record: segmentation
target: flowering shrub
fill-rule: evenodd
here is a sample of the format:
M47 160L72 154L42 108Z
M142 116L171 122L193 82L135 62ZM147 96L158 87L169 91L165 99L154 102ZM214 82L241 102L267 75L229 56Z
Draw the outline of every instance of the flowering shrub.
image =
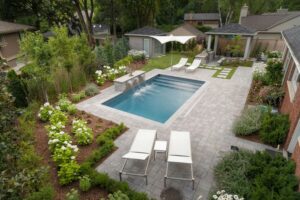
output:
M81 191L88 191L91 187L91 181L89 177L89 176L86 175L80 178L79 187Z
M76 139L78 143L78 144L82 145L86 145L92 143L93 139L93 134L92 130L88 127L87 126L87 122L82 120L78 120L74 119L72 123L73 127L72 126L72 131L75 135Z
M53 160L59 165L63 163L67 163L73 161L71 160L75 160L76 157L75 157L78 150L78 147L69 143L66 141L65 140L59 148L57 144L56 147L54 150L53 156Z
M123 65L118 67L112 68L110 66L106 66L102 67L104 68L103 72L102 70L98 70L94 73L96 73L96 81L98 85L103 85L106 80L108 80L113 81L116 77L121 76L127 73L126 68L127 67Z
M106 74L103 74L102 70L98 70L94 73L96 73L96 80L97 84L101 86L102 85L105 83L106 78Z
M59 182L61 185L65 185L73 181L78 179L79 172L80 168L80 164L79 166L75 161L70 161L72 162L64 163L59 166L60 168L58 172Z
M38 116L41 120L45 122L48 121L54 110L54 109L47 101L40 109L38 115Z
M238 195L234 195L226 193L225 190L220 190L222 191L217 191L217 192L214 196L213 194L213 199L220 200L244 200L244 198L240 198Z
M67 134L63 131L59 131L61 132L49 132L49 138L50 138L48 142L49 148L51 152L54 152L56 148L60 148L64 145L65 145L71 141L71 139L70 135Z
M267 53L269 59L270 58L281 58L282 55L281 52L277 51L271 51Z
M56 109L55 111L54 109L54 111L49 120L50 120L50 122L52 125L57 124L60 122L63 125L65 125L67 121L67 117L66 114L61 111Z
M61 96L60 94L59 101L57 103L57 108L60 108L58 109L64 112L69 112L71 114L75 114L77 110L75 105L73 104L72 103L66 96L67 95L62 94Z

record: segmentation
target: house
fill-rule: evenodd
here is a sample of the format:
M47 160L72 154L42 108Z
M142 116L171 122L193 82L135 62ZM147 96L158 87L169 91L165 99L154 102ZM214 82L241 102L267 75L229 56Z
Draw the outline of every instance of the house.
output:
M296 161L297 165L296 174L300 177L300 88L299 86L300 76L299 77L300 72L300 26L298 26L282 32L283 40L285 44L285 48L283 56L283 62L284 76L283 85L285 90L285 94L280 110L281 112L289 115L290 123L290 128L284 147L288 152L292 153L292 158Z
M35 28L31 26L14 23L4 21L0 21L0 57L1 59L5 59L8 63L8 65L13 67L17 66L17 60L19 52L20 47L19 46L19 41L21 37L21 34L25 31L32 30Z
M185 14L184 15L184 22L187 23L194 25L208 26L212 28L216 28L220 26L220 14L218 13L187 13Z
M185 23L187 24L184 24L171 31L169 34L176 36L195 36L197 41L203 43L201 42L205 39L206 35L193 26L189 24Z
M97 44L102 44L106 38L110 38L111 37L110 32L110 27L108 25L102 24L93 24L93 36Z
M144 50L146 53L148 57L154 57L163 54L165 54L166 49L165 44L161 44L160 42L150 36L157 36L166 35L166 33L156 28L148 26L146 26L132 31L125 34L129 39L129 45L130 49L140 50Z
M267 50L278 50L283 51L285 45L281 34L282 31L292 28L292 27L300 25L300 11L296 11L290 12L286 9L278 9L277 12L271 13L266 13L259 15L251 15L249 12L248 6L244 5L241 9L239 23L244 26L255 31L257 35L253 39L252 49L259 48Z

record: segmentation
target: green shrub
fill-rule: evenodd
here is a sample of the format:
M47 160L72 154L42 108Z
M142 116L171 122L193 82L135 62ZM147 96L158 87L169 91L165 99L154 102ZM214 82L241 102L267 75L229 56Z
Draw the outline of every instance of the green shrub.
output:
M99 145L105 144L104 143L108 140L115 140L125 129L126 128L124 124L122 122L121 124L110 128L105 130L100 136L98 136L96 140Z
M89 96L93 96L99 93L99 89L98 88L95 84L91 83L87 85L84 90L86 95Z
M84 176L80 178L79 185L80 190L86 192L84 191L88 191L91 187L91 182L89 177L88 176Z
M80 120L74 119L72 123L72 133L76 134L75 135L76 140L79 145L87 145L92 143L93 141L93 134L92 129L87 126L87 122L83 120Z
M42 187L39 191L31 193L25 200L50 200L54 199L55 195L54 190L52 186L46 186Z
M52 114L51 115L49 120L52 125L56 124L60 122L61 124L65 125L67 121L67 117L66 114L59 110L54 110Z
M7 76L9 80L8 89L15 98L14 103L16 107L24 107L28 106L27 97L27 92L25 87L25 83L22 80L16 73L14 70L10 70L7 75Z
M68 112L70 115L74 115L77 111L76 105L72 104L71 105L70 104L68 108Z
M74 161L70 161L72 162L64 163L59 166L60 168L58 172L59 182L61 185L65 185L72 182L73 181L78 179L79 172L80 166Z
M70 192L69 191L66 195L66 200L79 200L80 198L78 191L75 189L71 189Z
M299 199L300 195L297 191L298 187L298 182L296 176L294 175L295 165L294 161L287 161L283 156L277 156L273 158L268 154L264 152L259 152L253 153L249 151L242 150L238 152L232 152L224 156L215 168L215 174L217 189L222 190L224 189L227 193L236 194L245 199L257 200L262 199L273 199L277 200L284 199L294 200Z
M237 135L246 136L244 135L249 135L256 132L260 129L261 125L261 121L262 113L261 109L258 107L252 107L254 108L249 108L243 111L242 115L236 120L233 126L233 132Z
M283 63L280 61L276 59L273 59L268 61L266 69L266 77L268 84L268 85L281 84L281 82L283 78L283 71L282 73L283 67Z
M71 95L71 101L75 103L77 103L81 100L86 97L85 91L80 91L79 93L75 93Z
M287 115L277 114L272 114L271 112L267 112L263 115L262 120L262 122L261 129L259 133L260 139L264 142L269 144L274 145L282 144L284 141L286 137L286 135L289 129L289 119Z
M281 52L277 51L271 51L267 52L267 54L268 58L281 58L282 54L281 56Z
M118 191L108 195L108 199L106 200L129 200L128 196L122 192L118 190ZM101 199L104 200L106 199Z
M47 102L42 106L41 106L39 111L38 116L43 122L47 122L50 118L54 111L54 108Z

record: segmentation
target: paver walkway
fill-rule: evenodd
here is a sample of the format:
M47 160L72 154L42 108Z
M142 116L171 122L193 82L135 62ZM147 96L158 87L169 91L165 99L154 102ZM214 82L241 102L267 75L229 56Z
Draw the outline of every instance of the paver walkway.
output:
M221 78L226 79L230 73L233 69L231 68L223 68L216 77L217 78Z
M198 69L193 73L185 73L184 71L154 70L146 74L146 78L159 73L185 77L189 77L201 80L206 81L198 95L192 97L194 100L184 105L172 120L163 125L159 123L148 120L102 106L100 102L110 98L116 94L113 87L107 88L98 95L92 98L78 104L78 108L118 123L123 122L129 127L128 131L118 138L115 142L119 148L100 165L97 167L97 171L106 172L113 178L118 180L118 172L121 167L122 161L121 157L128 151L136 133L139 128L157 129L159 139L165 140L169 139L170 130L190 131L192 140L192 150L194 166L195 186L195 190L192 190L191 183L187 182L172 180L167 182L167 187L172 187L178 190L182 193L183 199L187 200L198 199L199 195L202 196L201 200L207 200L210 189L214 186L213 173L213 169L224 153L230 151L230 146L235 145L239 147L254 150L261 150L267 147L264 145L248 141L235 137L231 130L234 119L239 116L244 106L251 82L252 72L252 68L247 68L239 67L234 76L229 80L212 78L215 70ZM163 181L166 165L163 154L158 154L156 160L150 162L149 171L148 185L145 184L145 180L140 177L124 176L123 180L129 183L131 187L139 191L148 193L150 197L160 199L160 195L164 188ZM182 173L187 171L184 166L172 166L173 173ZM139 170L142 163L133 163L130 170Z

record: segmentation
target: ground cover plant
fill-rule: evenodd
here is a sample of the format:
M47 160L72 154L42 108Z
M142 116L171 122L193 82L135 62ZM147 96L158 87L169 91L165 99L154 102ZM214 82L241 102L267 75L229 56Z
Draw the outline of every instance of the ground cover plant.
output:
M294 174L295 164L292 160L287 160L281 156L272 157L265 152L258 152L254 153L249 151L242 150L238 152L232 152L225 155L215 168L215 175L217 187L217 190L224 190L229 193L238 195L241 198L254 200L263 199L277 200L282 199L295 200L300 198L300 193L297 192L298 186L298 180Z
M261 106L250 107L245 109L242 113L240 117L236 119L233 125L233 132L238 136L247 136L243 138L258 141L256 142L261 142L275 146L279 145L284 143L286 137L289 129L289 120L288 116L283 114L277 113L272 113L271 107Z
M271 106L278 107L283 99L284 93L281 83L283 76L282 67L282 63L280 60L276 59L269 59L267 63L267 68L266 66L265 72L258 71L254 72L253 77L253 79L249 93L247 101L251 104L266 104Z

